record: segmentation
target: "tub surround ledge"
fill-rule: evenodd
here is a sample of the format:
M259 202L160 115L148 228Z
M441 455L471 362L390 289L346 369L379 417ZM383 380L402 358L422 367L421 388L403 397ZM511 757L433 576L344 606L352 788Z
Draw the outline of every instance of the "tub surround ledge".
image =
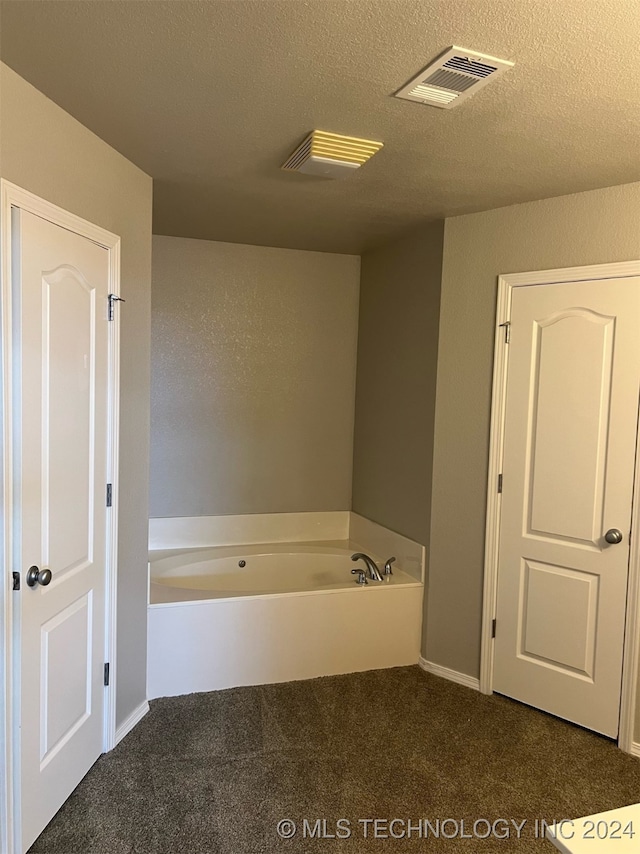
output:
M350 511L332 511L328 512L310 512L188 517L152 518L149 523L149 550L156 550L256 544L261 543L296 542L348 539Z

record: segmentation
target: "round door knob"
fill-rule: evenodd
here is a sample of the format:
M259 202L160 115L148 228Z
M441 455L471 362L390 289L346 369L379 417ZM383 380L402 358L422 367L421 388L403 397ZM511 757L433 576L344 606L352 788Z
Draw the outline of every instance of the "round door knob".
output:
M26 582L29 587L35 587L38 583L42 586L46 586L50 584L52 577L52 572L48 569L44 569L40 570L36 565L29 567L26 577Z
M605 539L607 543L612 544L619 544L623 539L623 535L621 531L617 529L613 528L608 530L605 534Z

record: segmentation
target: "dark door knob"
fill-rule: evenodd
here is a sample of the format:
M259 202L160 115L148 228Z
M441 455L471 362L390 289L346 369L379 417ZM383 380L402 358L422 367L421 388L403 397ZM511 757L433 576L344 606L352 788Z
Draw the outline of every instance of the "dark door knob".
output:
M607 543L612 544L619 544L623 539L623 535L621 531L617 529L613 528L608 530L605 534L605 539Z
M36 565L29 567L26 577L26 582L29 587L35 587L38 583L42 586L46 586L50 584L52 577L51 569L44 569L40 570Z

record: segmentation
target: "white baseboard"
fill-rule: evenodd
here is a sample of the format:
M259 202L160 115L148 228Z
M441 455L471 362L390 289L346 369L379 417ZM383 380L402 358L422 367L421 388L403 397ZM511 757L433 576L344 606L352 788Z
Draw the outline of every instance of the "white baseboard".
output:
M632 742L629 752L632 756L640 757L640 743L636 742Z
M134 728L147 713L149 710L149 704L147 700L145 700L127 717L117 729L115 740L116 745Z
M428 661L421 656L418 663L423 670L432 674L449 680L474 690L479 691L480 687L479 679Z

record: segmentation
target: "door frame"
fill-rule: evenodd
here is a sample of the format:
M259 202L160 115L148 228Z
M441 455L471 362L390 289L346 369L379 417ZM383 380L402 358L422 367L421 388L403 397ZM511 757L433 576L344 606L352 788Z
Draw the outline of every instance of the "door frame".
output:
M502 494L498 492L498 478L502 470L508 359L506 336L510 319L513 289L517 287L599 280L604 284L608 281L623 278L640 276L640 260L503 275L498 276L498 291L495 334L486 519L481 647L480 690L487 695L493 693L493 655L494 651L493 622L496 614L501 507ZM640 743L634 743L634 723L636 694L640 661L640 495L640 430L637 434L629 569L626 610L618 746L626 752L640 756Z
M12 337L14 324L13 313L12 208L19 208L88 239L108 250L109 293L120 296L120 237L3 179L0 183L0 310L2 345L0 356L2 364L2 394L0 398L0 426L3 442L3 451L0 461L0 506L3 511L3 523L0 529L0 550L4 567L0 589L0 613L2 620L1 644L5 651L0 656L0 849L9 852L16 850L20 835L19 822L20 811L19 724L16 712L19 678L19 654L14 617L13 596L9 581L14 565L14 527L20 511L14 504L13 457L13 369ZM107 515L105 579L105 661L110 663L110 684L105 689L103 732L103 753L111 750L116 744L116 641L118 509L119 415L120 368L119 363L119 311L109 325L108 341L107 482L112 482L112 505Z

